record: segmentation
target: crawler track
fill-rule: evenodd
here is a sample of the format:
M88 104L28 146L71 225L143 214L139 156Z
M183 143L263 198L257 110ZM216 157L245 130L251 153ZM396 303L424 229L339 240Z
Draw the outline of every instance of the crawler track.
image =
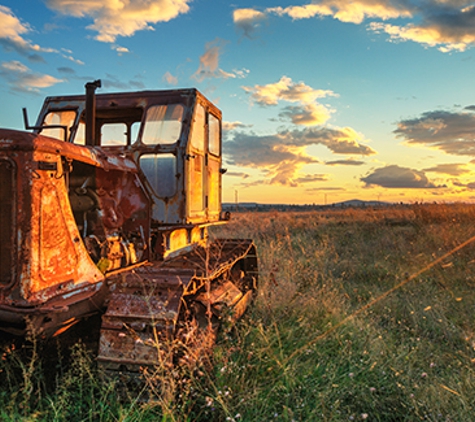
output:
M109 280L111 293L106 312L102 318L98 359L100 365L109 373L140 373L144 367L153 367L163 360L162 351L164 345L198 335L196 331L211 327L213 332L222 320L234 322L242 315L250 302L257 285L257 260L255 247L251 240L234 240L219 239L204 249L197 249L187 254L170 260L149 264L115 276Z

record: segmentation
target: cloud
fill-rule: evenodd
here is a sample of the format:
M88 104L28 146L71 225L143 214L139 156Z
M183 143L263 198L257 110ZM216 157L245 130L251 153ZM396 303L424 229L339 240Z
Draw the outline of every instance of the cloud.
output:
M377 153L370 147L359 142L363 139L363 135L357 133L354 129L347 127L343 128L309 128L303 131L296 131L290 132L294 143L298 145L304 145L317 144L324 145L334 153L341 154L356 154L364 156L373 155Z
M324 145L332 151L341 154L351 154L370 155L376 153L369 147L359 143L360 135L350 128L331 128L307 129L302 130L284 131L271 135L264 135L248 134L241 132L235 132L233 138L223 143L223 149L226 161L232 165L260 169L264 174L268 183L289 186L297 186L305 181L298 174L304 165L320 162L317 158L306 154L306 147L313 145Z
M424 172L396 165L391 165L377 169L368 175L359 179L368 186L375 185L387 188L400 188L431 189L440 187L429 181Z
M245 86L241 87L251 96L251 101L256 103L264 107L277 105L280 101L284 101L298 104L287 106L278 114L281 119L288 119L294 124L308 126L318 125L326 122L330 117L332 110L323 105L316 102L317 99L332 96L338 96L332 90L326 90L314 89L302 82L294 83L292 79L286 76L282 76L278 82L262 85L256 85L252 87Z
M311 190L316 191L314 190L323 191L341 191L346 190L345 188L341 187L321 186L323 187L311 188L305 190L309 191Z
M453 176L459 176L470 172L470 170L466 168L465 164L455 163L451 164L439 164L435 166L428 168L422 170L425 172L432 172L445 174Z
M134 79L130 80L129 79L129 83L130 87L131 87L138 90L142 90L146 88L145 84L140 80ZM137 79L137 76L136 77Z
M321 186L319 187L314 187L305 189L306 192L330 192L341 191L345 191L345 189L341 187L332 187Z
M357 0L353 1L341 0L323 0L317 3L307 4L300 6L292 6L284 8L280 7L271 8L267 9L268 12L282 16L286 15L295 20L316 17L332 16L335 19L345 22L360 24L367 18L379 18L384 20L402 17L410 17L411 13L402 1L401 2L386 0L375 1L373 0Z
M50 75L42 74L31 71L27 66L18 61L11 61L9 62L3 62L0 66L0 76L3 77L12 88L17 91L30 92L38 92L42 88L46 88L64 81Z
M250 177L251 176L247 173L241 172L225 172L226 176L234 177L238 177L244 179L246 179Z
M177 77L172 75L171 73L167 71L163 76L162 79L164 81L168 84L174 86L178 84L178 79Z
M44 48L25 39L23 35L31 31L31 29L29 25L20 21L8 7L0 5L0 43L6 51L14 51L33 62L44 62L44 60L39 53L45 53L57 52L56 50L49 48Z
M76 71L72 68L71 67L63 66L64 67L59 67L57 68L58 72L63 74L65 75L74 76L76 75Z
M62 57L68 60L80 65L84 65L84 62L80 60L73 57L73 52L70 50L62 47L60 53Z
M388 34L391 40L412 41L432 47L437 47L441 52L460 51L464 51L469 47L475 45L475 7L470 1L448 2L433 0L428 2L417 9L418 23L410 23L405 26L400 26L387 24L375 23L370 24L369 29L376 32L384 32Z
M403 120L398 123L398 127L394 132L398 138L402 138L410 145L422 145L439 149L449 154L458 155L475 156L475 114L470 107L466 107L468 111L454 112L440 110L425 112L418 118Z
M243 15L253 16L252 10L262 20L270 15L287 16L295 20L331 17L338 20L355 24L360 24L369 19L374 20L367 25L370 32L387 34L390 41L412 41L430 47L437 47L441 52L463 51L475 45L475 6L472 0L426 0L422 2L403 0L320 0L307 4L284 7L271 7L260 12L253 9L244 9ZM407 24L401 24L403 19L409 20ZM391 20L397 20L397 24L386 22ZM253 20L248 25L252 31ZM239 20L234 22L239 28ZM234 12L239 15L239 9Z
M320 104L303 104L305 105L291 106L287 106L279 113L279 117L283 120L290 120L293 124L298 125L310 126L319 125L325 123L330 117L330 111L324 106Z
M117 45L113 45L115 46L112 46L112 49L117 52L119 56L122 56L123 54L130 53L130 50L128 48L121 46Z
M249 8L239 9L234 10L233 15L233 21L239 31L242 31L243 35L248 38L252 39L255 32L260 26L262 22L266 20L267 17L265 13Z
M307 85L302 82L294 83L291 78L284 76L277 82L265 85L256 85L253 87L242 87L246 92L250 93L253 100L259 104L264 106L277 105L280 100L284 100L290 102L297 102L307 104L314 102L316 99L331 96L336 96L336 94L329 90L316 90Z
M335 166L341 165L348 166L359 166L365 164L365 162L363 161L353 159L349 158L351 159L343 160L339 160L329 161L325 162L326 165Z
M239 121L231 122L223 121L222 124L222 130L226 132L227 132L238 129L242 129L247 128L253 126L251 125L245 124Z
M188 12L190 0L142 0L138 1L126 0L121 1L115 0L47 0L46 3L49 8L61 14L82 18L83 17L89 17L93 19L93 24L86 28L97 32L99 34L94 38L99 41L113 43L120 36L129 37L141 30L153 30L152 24L169 21L180 15Z
M109 88L113 88L121 90L127 90L131 88L138 89L143 89L146 87L141 80L134 79L127 82L120 80L117 76L107 73L106 72L106 77L101 79L102 81L102 87L106 89Z
M293 145L289 145L289 141L285 135L278 134L267 136L249 135L241 132L237 132L231 141L228 141L223 144L223 148L226 159L230 164L240 166L260 169L264 172L267 182L271 184L277 184L287 186L298 186L294 180L298 171L306 164L317 162L315 158L309 156L304 152L304 148Z
M300 178L295 179L295 183L300 184L308 183L312 183L318 181L327 181L328 179L328 175L324 174L305 174L305 175L298 177Z
M198 69L191 77L201 83L206 78L220 78L224 79L233 78L241 78L246 77L249 72L245 69L231 72L227 72L219 68L219 60L223 49L227 42L221 39L218 38L205 44L205 53L200 58L200 64Z

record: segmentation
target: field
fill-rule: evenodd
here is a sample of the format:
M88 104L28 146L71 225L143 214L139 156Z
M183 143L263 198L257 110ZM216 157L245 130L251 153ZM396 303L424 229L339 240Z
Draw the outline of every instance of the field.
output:
M95 364L91 343L87 338L72 347L70 353L63 352L58 344L45 346L35 341L20 345L3 336L0 348L0 421L361 421L473 421L475 412L475 206L432 204L382 209L353 209L298 213L237 213L229 225L215 229L214 236L255 239L259 253L260 275L259 293L252 308L235 328L223 332L212 356L203 355L197 367L160 368L149 380L157 396L143 403L135 392L124 395L117 384L103 380Z

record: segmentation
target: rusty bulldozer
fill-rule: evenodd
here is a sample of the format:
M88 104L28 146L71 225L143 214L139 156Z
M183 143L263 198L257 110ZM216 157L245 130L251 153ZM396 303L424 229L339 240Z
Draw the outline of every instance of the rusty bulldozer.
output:
M157 342L172 338L189 325L215 327L224 317L237 320L249 305L255 292L258 279L256 249L252 241L247 239L209 239L209 226L225 224L230 215L222 212L221 197L222 158L221 153L221 111L195 89L96 94L100 81L86 83L86 91L83 95L47 97L34 126L29 125L26 109L23 114L27 132L0 128L0 330L22 336L30 329L37 336L47 338L59 335L78 322L94 314L102 314L97 360L106 370L138 372L139 368L156 365L158 357Z

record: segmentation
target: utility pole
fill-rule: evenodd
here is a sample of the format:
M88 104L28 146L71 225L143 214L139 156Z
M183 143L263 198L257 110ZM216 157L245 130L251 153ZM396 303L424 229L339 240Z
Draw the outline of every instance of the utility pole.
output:
M238 211L238 190L235 190L235 210Z

